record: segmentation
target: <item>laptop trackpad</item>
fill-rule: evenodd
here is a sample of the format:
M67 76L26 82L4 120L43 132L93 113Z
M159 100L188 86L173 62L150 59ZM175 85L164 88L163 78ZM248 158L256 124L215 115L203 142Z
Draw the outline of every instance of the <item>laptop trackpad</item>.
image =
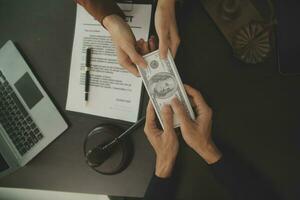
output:
M18 91L29 108L30 109L32 109L43 97L42 93L41 92L35 84L34 82L28 73L26 72L15 84L15 86Z
M8 165L1 154L0 152L0 172L4 171L10 168L9 167Z

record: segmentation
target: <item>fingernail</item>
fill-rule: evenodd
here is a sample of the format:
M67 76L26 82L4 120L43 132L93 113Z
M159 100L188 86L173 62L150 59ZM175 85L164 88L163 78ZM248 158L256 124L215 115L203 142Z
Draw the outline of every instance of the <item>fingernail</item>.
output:
M177 103L179 101L176 95L171 101L171 103Z
M143 63L141 66L141 67L146 68L147 68L148 64L147 66L147 63Z
M169 103L165 103L164 106L165 107L167 108L171 106L170 105Z
M161 54L160 55L160 59L165 60L167 59L167 57Z
M162 107L163 111L165 111L169 112L171 110L171 106L168 104L164 104L163 109Z
M134 74L134 75L139 78L141 76L139 75L141 74L138 73Z

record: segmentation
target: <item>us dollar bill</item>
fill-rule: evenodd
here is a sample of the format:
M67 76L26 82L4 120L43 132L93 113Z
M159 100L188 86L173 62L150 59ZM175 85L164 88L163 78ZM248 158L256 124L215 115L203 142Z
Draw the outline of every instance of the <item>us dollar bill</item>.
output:
M144 68L137 66L142 78L144 84L162 127L164 127L162 119L161 114L162 107L166 104L170 104L170 102L173 98L177 97L179 101L181 101L186 109L187 113L189 114L192 119L196 119L191 105L187 95L184 88L176 66L170 51L168 53L167 59L160 59L159 52L158 50L143 56L149 67ZM174 128L179 127L180 125L178 118L175 114L174 116Z

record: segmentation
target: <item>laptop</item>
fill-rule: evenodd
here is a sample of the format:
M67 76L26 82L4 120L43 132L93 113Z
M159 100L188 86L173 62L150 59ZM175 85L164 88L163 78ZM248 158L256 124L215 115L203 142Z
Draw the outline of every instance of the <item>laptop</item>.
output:
M278 59L279 69L282 74L289 75L296 75L296 74L300 75L300 61L299 57L300 53L300 29L299 25L300 14L299 9L300 11L300 5L299 1L291 0L276 0L277 10L278 21L277 32L278 54Z
M48 145L57 137L66 130L68 126L65 121L56 108L22 57L12 41L8 41L0 50L0 178L11 173L17 169L25 165Z

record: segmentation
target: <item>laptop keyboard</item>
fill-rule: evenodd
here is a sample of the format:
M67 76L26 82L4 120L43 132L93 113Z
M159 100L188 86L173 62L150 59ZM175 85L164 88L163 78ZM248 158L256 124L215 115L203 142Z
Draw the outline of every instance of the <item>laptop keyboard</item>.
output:
M6 132L18 151L22 156L32 148L36 144L43 138L42 134L19 99L1 71L0 72L0 123L4 128Z

